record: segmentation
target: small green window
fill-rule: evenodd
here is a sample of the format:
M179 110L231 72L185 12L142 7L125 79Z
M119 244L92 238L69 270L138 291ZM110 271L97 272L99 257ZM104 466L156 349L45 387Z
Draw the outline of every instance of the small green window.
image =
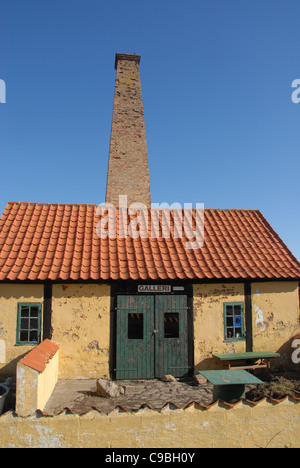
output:
M41 335L41 303L18 303L17 326L17 331L16 344L18 345L39 344Z
M236 341L245 339L244 328L244 303L224 303L224 327L225 341Z

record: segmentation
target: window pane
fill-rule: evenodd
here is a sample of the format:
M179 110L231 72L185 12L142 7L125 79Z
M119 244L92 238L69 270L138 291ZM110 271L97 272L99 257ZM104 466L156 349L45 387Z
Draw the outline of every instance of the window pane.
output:
M165 313L164 316L164 337L167 338L179 338L179 313Z
M143 339L143 328L144 330L143 321L143 314L133 313L129 313L128 316L128 339Z
M38 307L34 306L32 306L30 310L30 316L33 317L38 317L39 310Z
M20 334L20 341L23 342L27 342L28 340L28 331L21 331Z
M22 306L21 309L21 317L29 317L29 307L27 306Z
M32 330L31 332L30 330L30 334L29 341L32 342L37 342L38 338L38 334L37 330Z
M241 327L241 317L239 316L235 316L234 319L234 326L237 327Z
M30 329L38 329L38 319L36 318L32 319L31 317L30 322Z
M226 314L227 316L231 315L232 317L233 313L233 306L226 306Z
M29 326L29 319L27 318L21 318L21 329L24 330L28 330Z
M241 315L241 305L235 305L234 308L234 315Z
M233 330L235 329L231 328L227 328L227 334L226 338L229 339L233 338Z
M226 319L226 323L227 327L231 327L229 326L233 327L233 317L231 316L232 317L227 317Z
M240 328L235 328L235 338L241 338L242 336L242 329Z

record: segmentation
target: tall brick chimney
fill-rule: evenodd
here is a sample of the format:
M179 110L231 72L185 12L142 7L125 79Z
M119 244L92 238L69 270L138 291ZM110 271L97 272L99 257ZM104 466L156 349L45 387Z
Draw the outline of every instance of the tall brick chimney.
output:
M150 207L151 203L149 175L146 137L142 95L139 69L140 55L116 54L115 64L116 74L115 90L111 133L107 181L106 198L106 202L119 206L119 195L127 195L127 205L138 202Z

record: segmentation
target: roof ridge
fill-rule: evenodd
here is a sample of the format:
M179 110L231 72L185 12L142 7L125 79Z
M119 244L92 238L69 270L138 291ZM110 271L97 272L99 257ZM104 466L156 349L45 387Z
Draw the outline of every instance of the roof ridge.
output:
M52 206L99 206L99 204L93 203L80 203L72 202L74 203L66 202L34 202L14 201L9 201L8 203L7 201L7 206L10 205L33 205Z
M103 204L92 203L81 203L73 202L74 203L67 202L40 202L8 201L6 208L10 205L29 205L34 206L32 205L45 206L81 206L92 207L96 207ZM229 208L204 208L205 211L239 211L262 212L257 208L233 208L235 207ZM198 208L187 208L183 206L182 208L173 208L171 207L170 211L175 211L183 209L186 210L190 210L194 211ZM146 210L155 210L162 211L169 209L165 207L163 208L155 207L147 207ZM117 210L123 210L125 207L118 207L118 206L114 208ZM137 208L140 210L142 208Z

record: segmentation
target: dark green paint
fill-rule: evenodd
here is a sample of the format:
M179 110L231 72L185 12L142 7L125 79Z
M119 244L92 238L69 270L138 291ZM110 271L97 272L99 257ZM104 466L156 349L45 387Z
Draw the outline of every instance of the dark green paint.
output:
M41 341L41 315L42 307L41 303L18 303L17 306L17 317L16 340L16 345L38 345ZM21 340L21 333L22 329L21 324L21 315L22 307L25 307L29 309L29 314L28 319L30 319L31 313L31 308L34 307L38 309L38 316L33 318L38 320L37 321L37 326L31 329L36 331L37 333L37 339L33 341L25 340L27 341ZM26 328L25 330L30 330L30 328Z
M280 357L279 353L270 352L266 351L263 351L259 352L254 352L236 353L218 354L214 354L212 355L222 361L233 361L259 359L264 359Z
M207 380L213 384L213 401L221 400L230 403L245 397L245 385L256 385L263 384L263 382L255 376L244 370L213 370L209 371L199 371L199 374L203 375Z
M234 341L232 342L240 341L244 341L245 339L244 317L244 304L241 302L231 302L229 303L224 303L223 306L223 311L224 331L224 337L225 341ZM238 339L237 337L227 338L227 329L230 327L227 327L226 323L227 313L227 309L229 306L233 307L238 305L241 309L241 314L239 315L241 319L241 335ZM234 316L235 315L231 316L234 317Z
M202 375L214 385L232 385L237 384L235 385L246 384L263 384L263 382L252 374L244 370L210 370L206 371L198 371Z
M166 374L171 374L176 377L181 377L188 372L187 304L187 295L117 295L117 316L116 361L116 379L150 379L156 377L161 377ZM143 338L140 337L140 330L136 335L140 338L130 339L128 333L128 314L143 314ZM175 315L178 321L175 327L176 337L165 337L165 314L172 314L172 319Z
M139 379L143 378L148 379L154 378L154 342L153 325L154 319L153 296L117 296L117 345L116 376L117 379ZM144 330L143 339L128 339L128 313L137 314L143 314L143 324Z
M174 295L172 296L164 295L164 296L155 296L155 307L156 327L157 331L156 338L156 345L155 349L156 353L156 376L161 377L169 373L175 377L180 377L184 375L188 372L188 350L187 327L187 296ZM179 320L179 332L178 337L172 338L165 337L164 330L164 313L171 313L178 314Z

